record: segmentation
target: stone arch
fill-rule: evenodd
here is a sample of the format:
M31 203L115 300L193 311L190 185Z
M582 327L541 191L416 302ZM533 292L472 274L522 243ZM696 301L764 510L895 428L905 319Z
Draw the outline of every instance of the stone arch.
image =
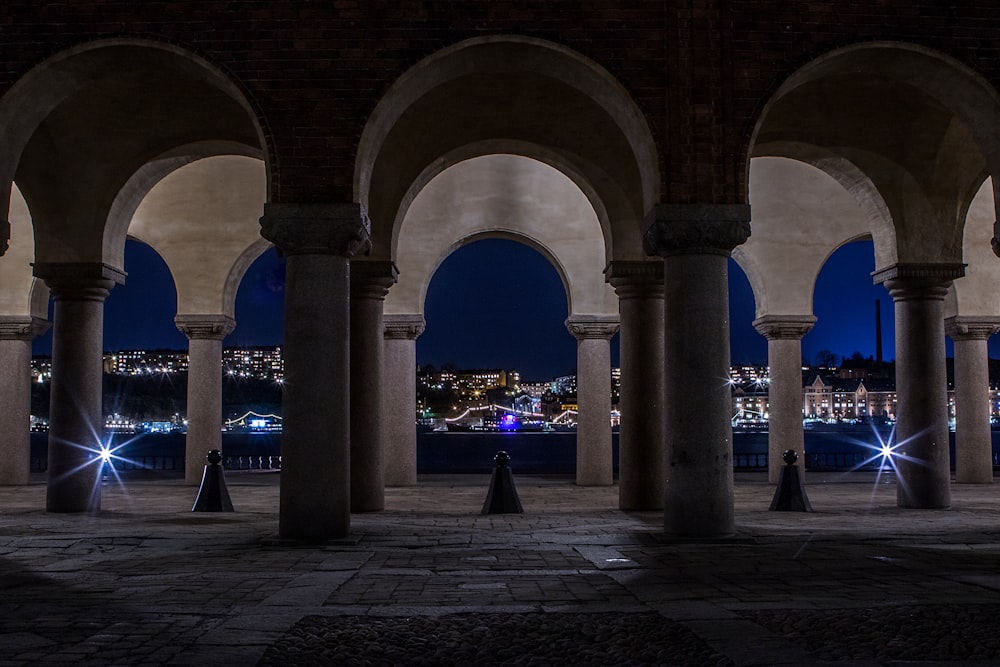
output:
M566 287L569 313L617 315L617 298L603 276L605 251L597 217L586 196L562 173L538 161L511 155L489 155L461 162L440 173L421 190L408 210L394 254L400 272L399 281L390 291L385 303L385 313L422 313L427 287L435 270L450 253L473 240L490 237L512 238L526 243L551 260Z
M818 57L786 78L766 103L748 139L746 156L795 156L804 149L822 160L813 160L841 180L859 183L858 175L864 175L883 202L895 234L895 258L879 257L895 263L960 262L962 229L967 207L986 175L1000 166L1000 134L995 130L1000 114L1000 96L981 76L949 56L917 45L893 42L867 42L839 49Z
M752 160L750 175L750 194L754 217L754 232L746 243L735 248L732 255L748 277L754 292L757 318L769 315L812 315L814 286L820 271L831 255L844 244L873 236L871 214L843 184L822 167L783 157L763 157Z
M993 235L993 224L997 217L995 205L992 196L995 186L991 179L987 179L969 205L964 228L963 246L964 252L963 259L967 265L965 276L954 281L945 302L945 317L1000 318L1000 292L996 289L1000 278L1000 266L990 247L990 240Z
M239 144L242 152L270 153L262 118L243 90L230 75L198 55L171 44L149 40L120 38L83 43L55 54L26 73L0 100L0 182L17 180L33 211L37 262L120 262L120 257L106 256L116 242L105 238L105 226L119 193L144 166L185 146L223 142L215 146Z
M28 205L17 185L12 183L8 190L7 219L11 227L11 238L8 250L0 259L0 285L4 286L0 293L0 316L31 316L47 319L48 307L48 288L40 281L36 281L32 275L31 263L34 255L34 242L31 232L32 219Z
M233 315L236 291L245 270L270 244L259 236L259 220L266 195L264 165L257 159L235 154L198 159L178 166L152 186L136 206L129 225L129 234L154 248L164 259L177 285L178 313ZM175 166L173 159L164 159L164 166Z
M538 39L499 35L463 41L429 56L401 76L377 105L361 135L355 169L355 196L372 219L373 257L388 257L395 232L419 186L458 160L489 153L510 153L532 157L562 169L600 204L594 207L607 215L608 258L631 259L642 258L640 221L659 196L659 169L652 136L643 115L622 85L598 64L567 48Z

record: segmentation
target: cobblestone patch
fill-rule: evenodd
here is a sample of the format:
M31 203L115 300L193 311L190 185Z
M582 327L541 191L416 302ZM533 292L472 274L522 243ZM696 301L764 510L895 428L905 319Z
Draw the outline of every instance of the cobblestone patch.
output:
M413 666L490 665L566 665L603 667L616 664L651 665L725 666L734 664L680 624L652 613L608 614L549 613L545 614L469 614L434 617L378 618L354 616L310 616L305 618L266 650L258 665L319 664L387 666L404 664Z
M422 605L433 599L435 605L449 606L504 605L526 604L530 605L557 604L600 603L633 607L638 603L635 597L615 581L600 573L526 571L506 572L499 571L439 574L397 571L374 571L363 577L356 577L339 588L327 601L327 605L376 605L393 606Z
M862 608L833 611L813 611L798 609L778 609L755 611L742 611L740 615L793 642L803 644L826 660L926 661L954 661L996 664L1000 661L1000 635L997 631L997 620L1000 615L1000 604L979 605L920 605Z

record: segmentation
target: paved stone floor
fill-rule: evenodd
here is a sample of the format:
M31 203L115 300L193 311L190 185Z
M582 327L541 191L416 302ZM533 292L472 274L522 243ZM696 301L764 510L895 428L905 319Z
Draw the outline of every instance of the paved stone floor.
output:
M175 480L136 479L103 488L102 512L95 516L45 514L43 482L0 490L0 665L51 664L285 665L290 664L608 664L863 665L1000 664L1000 485L954 485L950 511L896 509L894 482L865 473L808 476L812 514L767 512L773 489L760 473L736 475L737 536L716 542L672 542L661 537L659 513L617 511L617 487L579 488L562 478L517 476L524 515L479 515L489 478L482 476L425 477L417 487L387 490L387 511L354 516L352 538L322 547L295 548L277 542L278 473L256 471L227 474L235 514L190 513L196 490Z

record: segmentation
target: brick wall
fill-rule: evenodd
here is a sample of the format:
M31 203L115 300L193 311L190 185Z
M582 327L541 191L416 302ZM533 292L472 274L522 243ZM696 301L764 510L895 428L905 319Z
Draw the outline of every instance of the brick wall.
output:
M136 36L169 41L188 48L229 71L264 118L274 158L274 193L284 201L335 201L352 199L354 158L362 128L384 91L409 67L439 49L467 38L492 34L524 34L565 45L600 63L622 82L645 115L655 137L661 162L663 200L679 203L734 203L745 199L745 162L752 129L767 99L791 72L825 51L858 41L888 39L913 42L942 51L975 69L991 81L1000 84L1000 51L994 38L1000 33L1000 16L986 0L950 7L933 0L910 1L848 0L761 3L757 0L577 1L335 0L288 2L81 0L39 3L34 0L8 0L0 5L0 93L38 62L71 45L112 36Z

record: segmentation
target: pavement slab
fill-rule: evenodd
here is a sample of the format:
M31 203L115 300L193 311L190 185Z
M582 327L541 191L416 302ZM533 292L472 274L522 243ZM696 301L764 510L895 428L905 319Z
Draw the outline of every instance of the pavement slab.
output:
M418 486L386 489L386 511L352 516L351 538L319 547L285 543L277 539L278 473L228 473L226 478L237 512L221 514L190 513L196 489L173 479L130 480L103 488L102 510L93 516L47 514L44 482L0 490L0 665L71 664L117 665L390 664L530 664L891 665L1000 664L1000 559L1000 485L954 485L951 511L897 509L893 480L864 473L807 476L814 513L768 512L773 489L762 473L737 473L735 488L737 534L733 539L704 542L663 539L660 513L618 511L617 487L577 487L566 477L520 476L517 482L525 514L484 516L479 513L489 479L482 476L422 476Z

